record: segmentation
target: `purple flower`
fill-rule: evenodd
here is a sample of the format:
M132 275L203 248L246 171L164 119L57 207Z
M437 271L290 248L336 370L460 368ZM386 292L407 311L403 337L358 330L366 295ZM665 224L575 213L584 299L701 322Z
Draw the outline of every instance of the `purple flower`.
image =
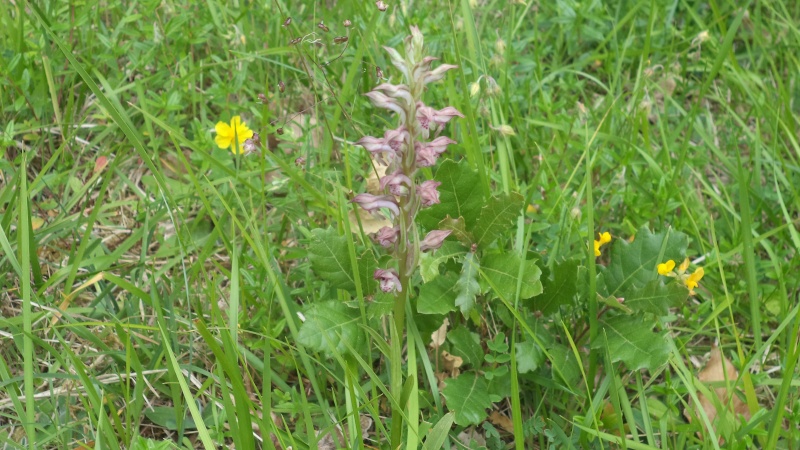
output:
M383 195L379 196L363 193L355 196L351 201L357 203L368 212L373 212L381 208L388 208L396 216L400 214L399 208L393 196L389 195Z
M417 192L420 197L421 204L425 207L440 203L439 197L439 193L437 189L441 182L433 180L427 180L419 185L417 188Z
M454 117L466 117L453 107L449 106L441 110L436 110L423 104L422 102L418 102L416 115L421 127L425 129L438 129L442 127Z
M380 245L385 248L389 248L396 242L399 235L399 228L393 227L383 226L378 232L373 235L373 239Z
M452 232L452 230L433 230L426 235L424 239L420 243L420 251L434 250L440 248L443 242Z
M370 136L366 136L356 142L356 145L360 145L372 154L376 161L384 165L390 164L395 158L395 156L401 153L403 146L409 139L409 134L405 127L386 131L383 138L378 138Z
M401 116L401 123L406 123L406 113L403 107L394 99L378 91L371 91L365 94L371 101L377 107L388 109L395 112Z
M387 175L380 179L380 183L381 189L385 189L388 187L390 194L397 196L404 196L408 194L408 189L411 185L411 181L409 177L403 174L399 169L391 175Z
M374 279L379 280L381 290L386 293L393 292L402 292L402 287L397 272L393 269L376 269L374 273Z
M432 141L425 143L416 142L416 164L420 167L428 167L433 166L438 158L446 149L447 145L456 143L457 142L444 136L440 136Z

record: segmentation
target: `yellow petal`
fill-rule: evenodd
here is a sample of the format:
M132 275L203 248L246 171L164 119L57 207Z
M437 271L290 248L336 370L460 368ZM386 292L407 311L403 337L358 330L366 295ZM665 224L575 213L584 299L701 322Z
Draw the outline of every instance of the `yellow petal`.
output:
M215 126L215 130L217 135L231 136L232 134L232 128L226 123L219 121Z
M226 149L231 146L232 141L232 137L222 134L218 134L215 138L215 142L218 146L218 147L222 149Z
M216 135L215 142L221 149L225 149L229 147L231 143L233 136L233 131L231 127L227 124L223 122L218 122L215 126Z
M594 252L596 257L600 256L601 254L600 250L601 242L594 240Z
M667 262L660 264L657 265L657 269L659 274L662 275L666 275L670 273L674 269L675 265L675 264L674 260L668 260Z
M602 245L611 242L612 238L609 232L605 232L603 233L599 233L600 240L600 244Z
M687 287L692 290L698 286L698 282L703 278L704 274L704 270L701 266L692 274L687 278L685 282Z
M681 264L679 267L679 271L681 272L685 272L688 268L690 263L689 258L685 258L685 259Z

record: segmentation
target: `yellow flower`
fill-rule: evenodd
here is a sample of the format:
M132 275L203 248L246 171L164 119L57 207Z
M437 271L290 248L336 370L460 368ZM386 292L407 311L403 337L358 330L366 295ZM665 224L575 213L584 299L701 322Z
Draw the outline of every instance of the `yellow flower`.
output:
M672 272L675 266L676 265L674 260L668 260L667 262L660 264L657 265L658 274L666 276Z
M689 267L690 262L688 256L681 264L679 267L679 272L682 274L686 272L686 271Z
M244 141L253 137L253 131L249 129L245 123L241 121L240 116L233 116L229 125L221 121L216 124L215 128L216 132L215 143L222 149L226 149L230 147L232 152L236 154L244 152L243 145Z
M692 294L694 293L694 288L698 287L698 282L703 278L704 274L704 269L701 267L697 269L696 268L695 272L688 276L688 277L685 281L686 286L687 286Z
M609 232L602 233L598 233L599 240L594 240L594 251L596 257L601 255L600 247L605 244L611 242L612 238Z

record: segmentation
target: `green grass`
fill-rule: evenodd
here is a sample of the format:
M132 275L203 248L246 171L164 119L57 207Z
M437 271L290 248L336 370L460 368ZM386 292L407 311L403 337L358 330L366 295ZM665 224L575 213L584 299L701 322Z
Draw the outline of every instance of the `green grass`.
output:
M428 53L460 67L425 93L428 105L454 106L466 115L446 129L458 143L445 155L475 168L484 194L519 192L535 210L522 214L497 246L551 272L565 259L577 259L591 277L577 290L578 307L542 317L517 298L482 296L472 314L449 313L450 335L441 348L466 360L465 373L499 373L491 387L493 410L509 419L509 430L488 419L473 428L489 448L800 448L799 348L800 242L800 5L790 1L639 1L615 2L395 1L381 14L372 2L193 2L143 0L132 2L0 2L0 378L0 448L146 448L149 438L168 448L313 448L342 433L347 448L389 448L392 440L406 448L467 448L441 394L442 362L428 344L444 318L417 313L412 298L400 330L392 326L391 307L367 295L373 281L356 263L371 241L348 218L351 194L364 191L371 165L366 151L351 144L364 135L380 135L395 119L371 107L363 95L377 84L376 66L395 82L399 77L381 46L400 47L412 24L424 32ZM601 230L625 241L645 225L656 231L684 232L689 238L688 256L706 271L696 295L658 320L672 347L668 363L653 371L632 371L614 360L611 350L589 346L603 337L594 273L611 260L606 252L596 260L587 244ZM754 417L711 426L707 416L688 423L683 410L708 390L696 376L714 342L741 373L735 382ZM312 272L309 261L313 230L331 226L345 237L355 288L352 294ZM325 342L326 352L304 347L303 323L322 302L334 302L366 340ZM211 129L239 114L269 147L262 154L243 156L216 147ZM546 351L546 361L534 370L520 371L530 353ZM349 43L334 44L332 37L345 35ZM496 131L510 125L513 136Z

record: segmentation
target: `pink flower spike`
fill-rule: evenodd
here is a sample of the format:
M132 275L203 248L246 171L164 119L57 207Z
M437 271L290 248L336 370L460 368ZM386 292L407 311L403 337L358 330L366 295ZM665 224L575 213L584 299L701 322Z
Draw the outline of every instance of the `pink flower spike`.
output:
M422 206L427 207L440 203L439 197L439 193L437 189L441 182L433 180L427 180L419 185L417 188L417 191L421 201Z
M393 227L383 226L378 232L373 235L373 239L380 245L385 248L389 248L396 242L399 235L399 228Z
M440 248L443 242L452 232L452 230L433 230L426 235L424 239L420 243L420 251L434 250Z
M401 116L401 122L406 124L406 114L404 109L398 104L396 100L392 98L387 96L381 92L377 91L371 91L365 94L372 102L376 107L388 109L395 112Z
M381 189L385 189L388 187L390 193L395 196L404 196L408 194L408 187L411 186L411 179L399 170L380 179L380 185Z
M376 269L373 276L375 280L379 280L381 289L384 293L395 292L402 292L402 286L398 277L397 272L393 269Z
M393 196L389 195L384 195L378 196L364 193L355 196L352 200L352 202L357 203L368 212L373 212L381 208L387 208L396 216L400 214L399 208Z

